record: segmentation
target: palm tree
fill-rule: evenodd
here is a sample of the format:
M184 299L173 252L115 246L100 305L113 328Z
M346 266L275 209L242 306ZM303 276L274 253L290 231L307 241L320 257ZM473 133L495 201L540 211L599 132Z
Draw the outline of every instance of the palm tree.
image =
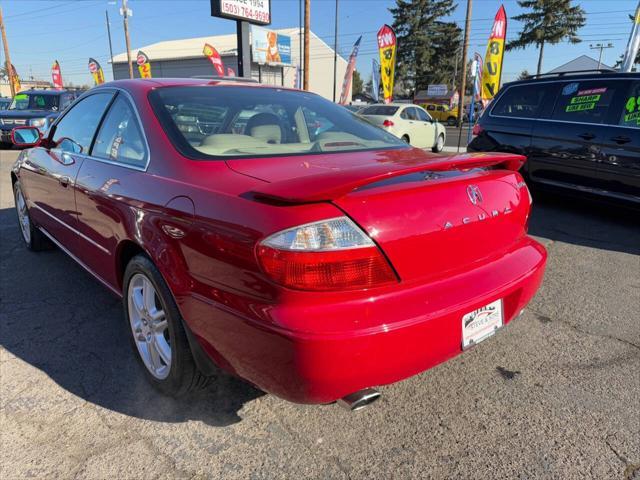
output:
M579 6L572 6L572 0L517 0L521 8L531 10L511 18L524 24L518 38L507 44L507 50L516 49L522 49L530 45L536 45L539 50L539 55L537 69L537 74L541 74L545 44L556 44L565 40L571 43L577 43L581 41L577 34L578 30L586 23L585 11Z

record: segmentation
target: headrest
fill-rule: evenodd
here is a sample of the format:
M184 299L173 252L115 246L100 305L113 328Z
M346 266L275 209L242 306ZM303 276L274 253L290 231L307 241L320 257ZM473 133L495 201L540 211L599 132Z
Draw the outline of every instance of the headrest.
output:
M250 134L254 138L261 140L267 143L276 144L281 144L281 128L277 125L259 125L261 126L256 126L251 129Z
M268 143L281 143L282 139L282 133L278 116L272 113L263 112L250 117L245 128L245 133Z

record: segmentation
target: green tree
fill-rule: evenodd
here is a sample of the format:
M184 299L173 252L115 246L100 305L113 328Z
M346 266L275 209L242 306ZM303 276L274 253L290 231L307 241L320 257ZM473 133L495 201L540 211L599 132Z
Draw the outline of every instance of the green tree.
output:
M455 66L455 53L459 48L461 40L461 31L454 22L444 22L439 19L448 16L456 9L453 0L395 0L396 6L389 9L394 18L393 27L396 33L397 41L396 85L406 93L426 88L429 83L447 83L453 74Z
M519 75L517 79L518 80L524 80L531 76L527 69L523 69Z
M586 23L585 11L578 5L572 5L572 0L518 0L518 4L521 8L530 10L511 18L524 24L522 31L518 34L518 38L507 44L507 50L525 48L530 45L535 45L539 50L539 55L537 67L537 74L541 74L545 44L556 44L565 40L575 44L581 41L577 34L578 30Z
M352 87L352 97L363 92L363 81L361 77L361 76L357 70L353 70Z

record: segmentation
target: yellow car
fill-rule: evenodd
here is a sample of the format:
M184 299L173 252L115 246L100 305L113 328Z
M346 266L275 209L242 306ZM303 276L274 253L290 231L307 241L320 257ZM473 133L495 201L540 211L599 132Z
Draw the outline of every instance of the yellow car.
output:
M420 104L433 118L450 126L453 126L457 124L458 108L451 109L448 105L436 104Z

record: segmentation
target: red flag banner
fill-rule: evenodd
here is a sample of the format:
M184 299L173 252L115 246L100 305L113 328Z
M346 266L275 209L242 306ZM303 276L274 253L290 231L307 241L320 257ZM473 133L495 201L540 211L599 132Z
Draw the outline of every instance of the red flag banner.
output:
M362 36L360 36L355 43L352 52L350 56L343 83L342 88L341 94L339 102L341 105L345 105L348 101L347 97L351 88L353 74L361 40Z
M51 72L53 84L54 88L58 89L62 89L63 85L60 66L58 61L57 60L53 63Z
M217 72L218 76L223 77L225 76L225 67L222 60L220 55L214 47L207 43L205 43L203 50L203 54L208 58Z

